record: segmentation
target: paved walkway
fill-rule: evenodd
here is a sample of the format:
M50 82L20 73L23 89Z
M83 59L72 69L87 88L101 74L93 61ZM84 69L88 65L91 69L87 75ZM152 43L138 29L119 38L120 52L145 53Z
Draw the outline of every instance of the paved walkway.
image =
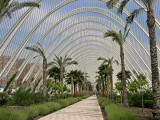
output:
M103 120L103 118L100 107L98 103L97 97L96 96L92 96L88 98L81 101L70 106L53 113L48 115L44 117L39 119L40 120Z

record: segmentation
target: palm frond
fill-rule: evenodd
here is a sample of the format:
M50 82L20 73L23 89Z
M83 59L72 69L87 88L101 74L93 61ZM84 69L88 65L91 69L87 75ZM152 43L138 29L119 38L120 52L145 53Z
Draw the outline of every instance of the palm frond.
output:
M152 10L152 8L156 0L141 0L145 6L148 10Z
M96 60L107 60L105 58L101 57L100 57Z
M17 1L5 0L1 0L0 3L0 22L6 17L7 17L11 18L11 14L16 11L25 7L38 7L38 9L40 5L38 3L32 2L26 2L20 3Z
M37 43L41 48L42 51L44 51L43 47L42 46L38 41Z
M41 56L44 56L44 52L41 50L43 49L37 48Z
M41 55L37 55L37 56L32 57L35 58L36 58L40 56Z
M127 17L126 20L128 24L131 24L133 22L134 18L138 16L139 13L143 10L144 10L144 8L140 8L135 10L130 14L131 15Z
M25 47L25 49L30 50L34 52L39 53L39 50L37 48L33 47Z
M112 8L120 1L118 0L108 0L110 1L106 2L106 6L111 9Z
M116 60L113 61L118 65L119 65L119 62Z
M129 33L130 29L129 28L124 37L124 39L125 41Z
M121 14L122 14L123 10L126 5L130 0L123 0L120 5L118 9L118 13Z
M40 5L38 3L32 2L28 2L20 3L15 1L14 4L13 2L11 7L13 8L10 9L10 13L12 13L16 11L25 7L38 7L39 9Z
M54 65L54 62L51 62L47 64L48 67Z
M112 37L112 40L117 42L120 46L123 44L123 40L120 34L121 31L120 30L118 34L117 32L110 30L112 31L108 30L109 31L105 33L104 36L105 37Z
M78 63L77 61L70 61L72 62L67 62L67 65L75 64L79 64Z

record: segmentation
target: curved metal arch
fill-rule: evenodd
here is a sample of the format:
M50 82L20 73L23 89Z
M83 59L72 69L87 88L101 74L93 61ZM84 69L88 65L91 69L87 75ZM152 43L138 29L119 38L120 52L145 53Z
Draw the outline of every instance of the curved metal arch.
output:
M136 0L134 0L141 8L147 8L143 6L141 2L140 4L140 1ZM155 19L157 27L160 29L160 23L158 19L157 19L155 15ZM145 11L146 13L147 11L148 10L144 9Z
M42 67L41 67L35 76L39 77L38 76L39 74L42 69ZM91 46L96 46L101 48L103 46L97 45L93 45ZM127 64L126 63L126 67L129 69L130 69ZM104 46L103 49L106 49ZM132 72L132 71L130 72L134 75ZM116 51L115 54L117 54ZM84 45L83 47L85 47ZM36 77L35 79L37 79ZM34 80L33 82L35 82Z
M11 66L10 69L12 68ZM1 77L1 73L0 75ZM105 9L104 8L104 10L105 10ZM111 17L110 16L110 18L111 18ZM122 24L122 23L121 22L121 24ZM124 26L123 25L123 27L124 27ZM43 38L43 37L42 36L42 38ZM12 65L13 67L13 64Z
M80 70L84 71L84 69L85 69L83 64L80 63L79 67L80 65ZM89 62L88 59L83 59L82 62L86 61L85 62L87 61L88 64L92 59L91 58ZM119 72L118 69L114 69L115 72L113 73L115 74ZM131 78L132 82L133 81L135 77L133 77L134 75L132 72L133 76ZM72 70L72 68L69 68L68 71ZM129 70L127 66L125 67ZM95 66L97 69L98 70L97 66ZM112 80L115 81L117 80ZM114 68L116 68L115 66ZM87 73L89 73L88 71ZM96 74L95 72L94 74ZM94 57L93 58L94 60ZM93 66L93 68L94 68L94 67ZM95 70L96 70L96 69L95 68ZM115 76L115 78L116 78L116 77Z
M73 2L77 0L66 0L68 1L63 1L54 8L40 21L31 31L23 41L18 48L14 54L6 65L5 67L0 74L0 78L4 73L4 71L5 73L8 68L10 72L10 70L13 66L13 65L23 49L26 44L29 40L33 34L44 21L54 12L64 6L72 2ZM0 51L0 57L2 55L4 51Z
M99 23L100 22L94 21L94 22ZM84 21L79 23L83 23ZM62 31L66 31L66 29ZM64 33L61 31L61 33ZM104 24L103 22L102 24ZM88 21L87 21L88 22ZM93 22L93 21L92 22ZM76 23L77 24L77 23ZM73 26L73 25L72 25ZM106 25L107 26L107 25ZM67 29L68 29L68 28ZM40 60L40 59L39 60ZM37 62L36 62L37 63Z
M137 73L138 73L134 66L133 64L132 66L132 64L128 58L126 56L125 58L132 67L136 72ZM79 45L80 44L85 42L89 42L89 40L82 42L76 45L75 45L71 48L70 49L72 49ZM101 43L102 45L96 45L92 44L92 46L95 45L93 46L98 46L103 48L104 49L106 48L102 46L103 44L104 46L104 43ZM115 57L119 60L117 56L119 56L116 51L115 52L113 48L113 52L114 52L116 56ZM125 65L129 68L127 64L125 62ZM66 50L66 53L69 53L69 49L67 52ZM89 45L85 45L81 47L87 46ZM91 43L93 40L90 40ZM108 46L109 45L105 44L106 45ZM99 41L94 41L97 42ZM66 55L65 53L64 55ZM75 51L76 51L76 50L75 49ZM107 50L106 49L106 51L107 51ZM58 53L58 55L59 55L59 54ZM143 72L143 71L142 70L142 72ZM135 78L136 78L136 77L135 76Z
M44 36L40 39L39 43L51 32L53 28L66 19L76 14L80 14L78 13L74 13L70 15L66 17L65 17L59 21L46 32ZM75 10L77 9L75 9L67 13L68 14ZM93 8L95 8L102 9L97 7L92 7ZM107 16L106 13L105 16ZM32 54L28 55L31 56L31 55ZM30 56L29 59L31 58ZM80 9L79 7L78 9ZM103 10L105 10L104 8ZM91 7L90 6L90 8L91 8ZM111 13L111 12L110 11L110 13ZM104 14L103 13L103 15L104 15ZM121 22L121 21L120 20L120 22ZM28 58L28 57L27 56L27 58ZM27 59L27 61L28 61L28 60Z
M94 61L96 57L91 55L91 54L89 54L89 58L87 58L85 55L83 59L80 59L79 64L76 66L76 69L79 68L79 70L83 70L84 69L85 71L86 67L88 68L91 68L93 70L93 68L96 68L96 69L94 69L96 72L99 66L93 66L93 64L89 64L94 62L96 62ZM68 67L67 71L69 71L70 69L73 69L73 66L70 66ZM120 68L118 69L115 67L115 69L114 69L117 73L120 71ZM90 71L90 69L87 69L88 71ZM92 73L92 72L88 72L88 73ZM83 64L85 62L86 64ZM83 66L86 66L86 67ZM94 54L93 55L94 55ZM86 64L87 64L87 65ZM86 71L87 72L87 71Z
M144 6L143 6L141 2L137 0L133 0L142 8L147 8ZM157 19L155 15L155 19L157 27L160 29L160 23L158 19ZM124 8L122 12L126 14L128 16L131 14L127 11L128 10ZM120 5L118 2L116 6L115 4L115 6L117 9ZM99 1L107 2L109 0L101 0ZM134 21L134 22L139 24L136 20L135 18ZM146 13L147 11L148 10L144 9L145 11Z
M112 18L112 19L117 21L118 23L122 25L122 27L124 27L126 26L121 24L123 23L119 22L119 20L114 19L111 15L110 18ZM94 8L101 9L103 8L93 7L88 7L89 8ZM135 38L135 37L132 33L131 35ZM99 13L101 14L103 13L97 12L95 13ZM107 14L102 14L108 16L109 17ZM142 48L145 49L143 46L142 44ZM106 11L108 10L104 9L102 9ZM90 12L94 12L96 11L92 11ZM138 39L136 39L137 41L138 43ZM114 13L109 12L112 14ZM31 33L30 37L32 35ZM34 32L33 30L32 33ZM89 12L89 11L88 10L88 12ZM116 16L116 15L115 14L115 16ZM130 32L131 32L131 31L130 30ZM140 44L140 43L139 42L139 44ZM147 51L146 50L146 52L147 52ZM148 55L149 55L149 54L148 53ZM86 8L87 8L87 7L86 7Z
M85 55L85 60L87 57L88 57L88 53L82 53L84 54L80 54L80 55L74 59L77 59L82 56ZM128 66L126 66L131 72L132 73L134 77L135 78L136 78L135 73L134 75L133 73ZM84 60L84 59L82 59L81 64ZM104 52L102 55L104 56L105 54ZM94 57L95 59L94 60L98 59L95 57ZM99 55L95 54L93 54L97 56ZM97 52L98 53L100 54L101 53ZM75 57L74 55L73 59ZM78 63L80 63L79 61ZM70 67L72 67L71 65ZM86 54L87 54L87 55L86 56ZM80 60L81 60L81 59L80 58ZM98 62L98 61L97 60L97 62ZM76 67L77 67L77 66L76 65ZM68 69L69 69L69 68L68 67Z
M17 31L25 21L32 12L35 7L30 7L16 22L13 26L9 31L3 40L1 41L0 46L0 50L3 51L3 49L7 48L6 47L2 49L2 47L8 38L10 38L10 40L8 42L9 44L11 40ZM41 1L42 0L37 0L36 3L40 3Z
M138 52L136 52L138 56L140 56ZM133 49L135 50L134 47ZM149 68L148 66L147 68ZM131 43L130 44L131 46ZM148 55L149 55L149 54L148 53Z
M79 22L72 25L62 31L58 34L57 35L50 43L47 47L47 49L50 44L51 46L51 42L55 40L57 37L58 39L59 34L60 35L65 31L73 26L84 22L89 22L87 21L81 21L83 22ZM92 22L99 23L103 25L107 26L111 28L111 27L101 22L93 21L89 21ZM31 67L34 68L30 71L29 75L31 72L32 71L33 71L35 67ZM33 65L35 65L39 62L35 62L37 63ZM40 60L39 58L38 60ZM112 27L112 29L113 29L113 28ZM46 48L45 49L46 51ZM26 77L25 78L26 80ZM27 78L28 78L28 77L27 76Z
M137 23L139 22L135 19L133 21L137 24L142 31L147 35L148 38L149 36L149 35L147 31L148 30L146 30L142 27L143 26L139 24L141 23ZM147 8L141 4L140 1L137 0L134 0L141 8ZM160 29L160 23L156 17L155 18L156 24L159 29ZM126 14L128 16L131 14L127 11L128 10L124 8L122 12ZM117 8L121 5L119 3L115 6ZM157 48L160 53L160 49L158 45L157 44ZM100 1L106 2L109 0L101 0ZM145 11L146 13L147 11L148 10L144 9Z
M141 70L142 71L143 71L140 66L136 59L134 57L129 51L128 53L128 49L124 46L124 48L126 51L136 63L137 65ZM144 63L143 59L141 59L144 64L150 72L151 72L150 68L149 68L145 62ZM93 35L90 36L97 37L104 39L100 36L94 35ZM104 33L105 33L105 32L101 30L96 30ZM113 44L117 46L119 46L117 44L110 42ZM61 50L62 52L64 50L64 46ZM69 43L73 43L73 41L71 42ZM69 44L66 45L69 46L71 44L67 45ZM73 40L75 41L77 40ZM84 36L83 35L83 37L84 37ZM77 39L78 39L78 38L77 37Z
M44 17L43 17L41 21L39 21L39 22L31 31L24 40L26 39L30 39L30 38L32 34L32 31L34 33L43 22L52 14L57 10L66 5L72 2L77 1L75 0L65 0L63 1L56 6ZM19 28L15 30L14 35L13 33L9 41L8 42L7 46L4 47L6 48L3 48L0 52L0 56L1 56L8 45L17 31L18 31ZM14 27L10 29L12 29L18 26L20 26L25 22L21 20L24 20L22 18L18 18L20 19L18 20L16 25L14 26L12 26ZM8 33L7 34L2 45L4 44L5 40L7 40L8 37L9 39L9 33L10 35L13 31L13 30ZM1 45L0 48L2 47ZM38 1L40 0L36 0ZM25 17L24 15L23 17Z
M86 56L83 60L82 58L81 61L80 60L79 65L75 66L79 68L79 70L85 71L85 67L83 66L86 66L82 63L85 62L86 64L90 64L90 65L86 67L91 69L88 69L88 73L86 70L87 73L96 74L95 72L91 72L90 70L97 71L99 66L94 66L91 64L90 63L94 61L95 57L94 56L90 56L90 58L86 58ZM118 73L120 71L120 67L118 70L117 67L113 67L115 72L114 74ZM68 71L73 68L71 68L71 67L66 70ZM89 71L90 71L90 72L89 73Z

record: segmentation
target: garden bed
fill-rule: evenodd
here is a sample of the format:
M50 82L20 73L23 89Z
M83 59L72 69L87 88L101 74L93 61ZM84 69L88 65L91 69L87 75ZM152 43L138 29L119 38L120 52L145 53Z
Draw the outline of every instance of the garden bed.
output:
M88 96L83 96L81 97L72 98L60 99L56 100L52 102L48 102L41 104L37 105L33 105L25 109L11 109L10 107L6 107L0 108L0 120L33 120L35 118L42 116L44 116L50 113L54 112L70 105L82 100L84 98L90 97ZM15 108L14 106L13 108Z
M133 111L139 119L140 120L154 120L152 113L153 110L148 108L144 108L144 112L142 114L142 108L138 107L130 107L129 110Z
M139 120L133 112L128 110L127 109L115 104L110 100L106 98L99 96L98 97L98 101L102 109L104 109L105 112L107 116L107 120Z

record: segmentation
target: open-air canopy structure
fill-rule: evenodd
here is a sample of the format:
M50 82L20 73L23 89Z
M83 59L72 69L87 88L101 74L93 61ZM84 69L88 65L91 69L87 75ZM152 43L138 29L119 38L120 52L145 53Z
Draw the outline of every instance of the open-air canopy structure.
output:
M124 31L126 24L126 19L134 9L145 8L142 0L131 0L123 10L122 14L117 14L117 11L122 0L111 9L109 9L106 5L107 0L10 0L10 4L15 1L22 2L30 1L29 2L37 2L41 7L25 7L22 9L18 10L11 14L11 18L6 16L0 21L0 83L1 87L5 87L8 80L17 70L18 72L14 81L20 81L23 83L33 78L33 84L37 78L42 77L42 72L43 68L42 63L43 61L41 56L37 56L38 54L25 48L29 46L39 46L39 44L43 47L46 57L48 63L53 61L55 55L64 57L66 55L79 63L76 65L71 65L67 67L66 71L75 70L80 70L88 73L89 79L94 85L96 79L98 67L101 65L102 61L98 61L97 58L102 57L108 59L113 57L113 58L121 63L119 45L113 41L111 37L104 38L104 34L109 30L117 32L121 30ZM133 23L128 25L129 32L123 47L125 56L124 58L126 70L130 71L132 75L130 81L136 79L137 75L141 73L145 75L151 87L152 81L152 77L149 35L147 23L147 9L143 9L134 20ZM152 7L154 11L157 48L158 64L158 70L160 71L160 14L160 0L152 0L155 2ZM122 70L120 65L113 64L113 83L117 82L117 74Z
M48 61L52 61L55 54L59 56L67 55L71 57L76 60L79 64L76 66L71 66L67 69L79 69L89 73L90 79L94 84L97 69L101 62L96 60L99 57L111 58L112 56L120 62L119 51L119 46L109 38L104 38L103 35L107 30L112 30L116 31L123 30L126 22L125 19L134 8L144 7L142 3L138 0L131 1L124 10L122 16L117 14L117 9L118 5L111 9L107 9L106 4L107 0L62 0L51 1L47 0L37 0L36 2L40 4L40 9L36 8L25 8L13 13L12 18L5 18L1 23L1 30L0 34L1 39L0 50L0 55L2 59L8 56L8 60L1 68L0 74L0 78L4 80L10 73L15 68L14 64L15 64L17 60L23 59L23 62L18 67L18 71L22 71L18 74L17 79L20 77L23 71L28 63L32 63L29 70L22 80L25 81L32 76L33 76L32 72L36 69L37 65L42 63L41 57L34 59L35 53L26 50L24 46L30 46L37 45L37 42L41 44L44 48L47 56ZM135 75L139 73L143 73L147 75L147 79L150 83L151 79L151 73L149 47L149 41L148 39L149 35L147 26L146 21L146 12L144 9L140 14L134 21L132 25L129 25L130 31L128 36L124 45L125 61L126 69L132 71L132 80L135 79ZM160 26L159 9L159 0L154 5L154 9L156 20L156 28L158 57L160 53L160 37L158 37L159 33ZM120 66L114 65L114 76L120 71ZM42 70L42 65L37 71L34 76L39 76ZM160 62L160 57L157 61ZM113 80L116 81L116 76ZM160 65L158 68L160 69Z

